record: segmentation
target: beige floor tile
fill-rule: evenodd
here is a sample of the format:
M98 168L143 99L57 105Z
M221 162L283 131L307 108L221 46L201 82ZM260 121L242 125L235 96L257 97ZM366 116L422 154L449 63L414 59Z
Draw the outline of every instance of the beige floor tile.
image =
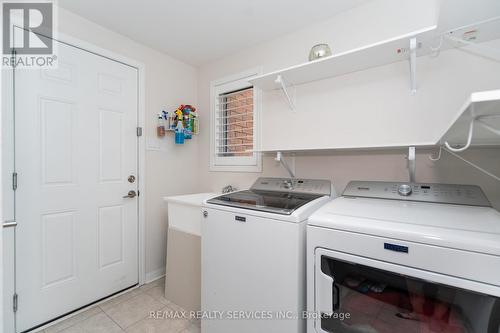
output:
M155 318L149 317L138 322L133 325L126 330L127 333L177 333L183 330L190 325L190 322L186 319L169 318L165 316L161 318ZM162 313L167 313L172 310L167 307L160 310Z
M142 293L142 291L138 289L140 288L135 288L125 293L108 300L103 303L99 304L99 307L103 310L107 310L117 305Z
M150 312L158 310L164 307L164 304L159 302L149 295L141 292L140 294L125 301L120 303L115 306L105 310L105 313L122 328L126 328L139 321L149 316Z
M201 320L199 319L194 318L192 319L191 320L192 324L198 327L201 327Z
M182 333L201 333L201 329L200 326L190 323L185 329L180 332Z
M164 289L165 283L165 277L161 278L144 285L139 288L140 290L144 291L157 286L162 286Z
M167 300L167 304L166 304L171 310L181 312L187 311L185 309L175 303L172 302Z
M121 328L106 315L105 313L101 312L72 326L60 332L63 333L118 333L123 332Z
M102 312L99 307L96 306L91 308L80 313L74 315L45 329L45 333L54 333L59 332L84 320L97 314Z
M151 296L158 301L164 304L165 305L169 305L170 302L165 298L165 291L163 286L155 286L153 287L148 289L143 292Z

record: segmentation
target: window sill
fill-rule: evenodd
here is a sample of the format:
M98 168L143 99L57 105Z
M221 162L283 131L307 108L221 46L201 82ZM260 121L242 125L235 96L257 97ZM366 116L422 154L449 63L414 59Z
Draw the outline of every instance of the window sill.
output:
M258 164L260 165L210 165L209 171L212 172L243 172L254 173L258 173L262 172L262 167L260 163Z

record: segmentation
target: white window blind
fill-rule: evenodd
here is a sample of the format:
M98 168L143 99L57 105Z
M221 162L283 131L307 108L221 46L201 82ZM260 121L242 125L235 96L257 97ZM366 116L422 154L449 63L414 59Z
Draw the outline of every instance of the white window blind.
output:
M212 82L211 87L212 100L213 100L211 121L212 125L211 132L211 171L249 171L253 172L261 170L260 154L255 151L258 143L258 138L259 96L259 91L248 82L248 78L259 73L253 71L250 76L248 72L233 77Z
M253 156L254 131L253 102L253 86L239 90L221 94L217 97L216 118L216 154L223 157L236 156Z

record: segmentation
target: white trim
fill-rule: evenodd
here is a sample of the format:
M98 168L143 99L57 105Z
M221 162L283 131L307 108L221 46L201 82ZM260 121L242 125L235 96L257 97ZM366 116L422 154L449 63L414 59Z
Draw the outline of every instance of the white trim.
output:
M262 90L248 81L262 73L262 67L256 67L251 69L219 79L211 81L210 86L210 163L209 167L210 171L239 172L262 172L262 156L257 150L260 145L261 113L262 113ZM243 81L247 81L249 86L253 86L254 104L254 133L253 152L254 156L250 157L236 157L226 158L227 163L222 165L217 163L216 153L215 152L216 140L214 131L216 120L215 98L218 86L232 84L236 87L241 85Z
M160 268L158 269L157 269L147 273L146 275L145 284L147 284L159 279L165 276L165 268Z
M0 331L4 331L4 319L3 321L4 313L4 307L3 309L4 301L4 289L3 287L4 283L3 254L4 256L3 245L3 224L4 220L3 207L3 190L0 192L0 223L2 223L2 226L0 226L0 302L1 300L0 309ZM0 117L0 155L2 162L0 165L0 184L3 184L3 144L4 146L3 137L3 132L2 121L3 117ZM0 108L2 111L2 116L5 111L3 108L2 93L2 84L4 76L4 72L3 68L0 68ZM3 36L3 23L0 27L0 36ZM3 17L3 5L0 9L0 16Z
M136 60L124 56L91 43L57 31L54 39L56 40L95 54L101 56L117 61L130 66L136 68L138 72L138 126L143 128L143 135L138 138L138 190L141 194L137 197L139 206L138 221L138 258L139 272L138 281L140 286L146 282L145 260L145 192L145 139L147 135L145 132L145 64Z

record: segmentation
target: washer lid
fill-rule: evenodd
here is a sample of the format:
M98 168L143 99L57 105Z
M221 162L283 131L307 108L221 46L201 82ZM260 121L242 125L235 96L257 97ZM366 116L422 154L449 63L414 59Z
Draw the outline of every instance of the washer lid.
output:
M419 202L366 198L352 197L340 197L326 204L309 217L309 225L397 239L418 242L440 246L463 249L500 255L500 213L493 208L472 206Z
M298 208L315 199L322 197L322 195L314 194L296 193L272 191L246 190L225 194L206 201L207 203L212 204L235 207L246 209L268 212L285 215L290 215Z

